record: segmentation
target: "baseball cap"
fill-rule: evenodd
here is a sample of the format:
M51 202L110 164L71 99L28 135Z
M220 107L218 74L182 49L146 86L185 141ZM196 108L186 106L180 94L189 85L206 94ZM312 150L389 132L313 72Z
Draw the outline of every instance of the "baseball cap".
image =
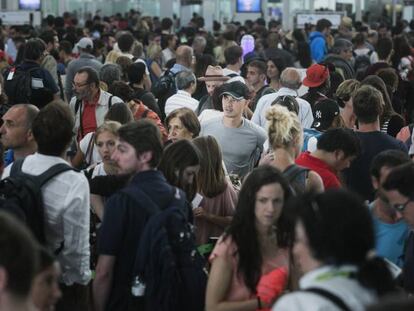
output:
M85 49L89 47L89 48L93 48L93 43L92 39L85 37L81 39L80 39L78 43L77 42L77 47L80 48Z
M243 83L239 81L233 81L235 82L225 83L223 86L223 91L220 95L220 97L224 95L229 95L233 97L233 98L237 100L248 99L249 95L249 90L247 86Z
M335 117L339 115L340 113L339 105L335 100L326 98L328 99L323 99L317 102L314 106L314 121L312 127L320 131L325 131L330 128Z
M315 64L311 66L306 70L306 76L304 80L303 81L303 85L307 86L308 87L316 87L322 85L329 77L329 70L328 66L317 64Z

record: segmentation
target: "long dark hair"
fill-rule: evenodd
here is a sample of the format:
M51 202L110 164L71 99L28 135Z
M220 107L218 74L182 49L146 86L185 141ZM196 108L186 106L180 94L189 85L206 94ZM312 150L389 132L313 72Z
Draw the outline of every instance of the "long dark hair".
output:
M196 194L197 188L197 176L194 178L193 183L189 185L185 185L182 183L184 170L188 167L198 165L200 164L200 156L198 150L193 143L188 140L179 140L165 148L159 164L158 169L162 172L169 183L185 191L188 200L191 202Z
M375 237L372 218L367 207L359 197L347 190L330 190L320 194L308 193L296 199L289 206L289 210L296 211L297 221L303 225L313 257L324 264L336 266L350 264L357 266L358 270L354 276L364 287L375 290L379 296L392 292L395 288L391 274L385 262L377 257L370 258L370 253L375 247Z
M238 202L236 208L236 212L230 225L224 237L231 236L237 247L238 255L238 272L242 275L246 285L252 292L256 292L256 287L261 275L263 259L258 238L258 231L256 227L255 216L256 195L262 186L274 183L280 184L283 190L285 203L291 194L288 184L280 171L272 166L264 165L255 169L246 177L239 194ZM292 225L288 220L284 207L280 216L276 223L277 233L277 246L282 247L289 247L291 244L291 233Z

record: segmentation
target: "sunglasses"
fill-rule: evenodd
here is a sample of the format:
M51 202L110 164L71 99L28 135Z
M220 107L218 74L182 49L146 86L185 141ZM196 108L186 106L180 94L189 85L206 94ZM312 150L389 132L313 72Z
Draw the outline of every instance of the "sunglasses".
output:
M394 203L393 208L399 212L403 212L406 208L409 203L414 201L414 198L409 198L405 203L399 204L395 204Z

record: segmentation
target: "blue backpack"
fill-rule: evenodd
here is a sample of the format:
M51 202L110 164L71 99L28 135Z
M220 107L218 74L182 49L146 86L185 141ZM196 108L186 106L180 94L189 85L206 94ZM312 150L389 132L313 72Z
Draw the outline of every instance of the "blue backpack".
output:
M142 191L135 189L135 194L125 193L132 198L151 215L142 233L136 255L131 283L131 301L137 301L133 305L138 305L140 310L175 311L187 310L198 311L203 311L207 278L204 259L198 252L196 248L192 225L189 223L185 214L186 202L184 192L174 187L168 207L162 210Z
M322 134L321 132L316 130L317 129L311 129L305 128L303 131L303 143L302 150L303 152L308 151L312 151L314 150L309 150L309 144L310 140L316 140L316 144L317 142L317 141Z

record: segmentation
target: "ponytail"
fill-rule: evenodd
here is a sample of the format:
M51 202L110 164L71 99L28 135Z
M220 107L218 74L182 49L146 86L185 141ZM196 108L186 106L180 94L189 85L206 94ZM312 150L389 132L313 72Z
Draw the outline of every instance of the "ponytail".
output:
M359 270L356 275L357 279L361 285L367 288L375 290L378 296L381 297L392 292L396 292L396 285L391 273L386 262L382 258L378 257L374 257L369 259L359 266Z

